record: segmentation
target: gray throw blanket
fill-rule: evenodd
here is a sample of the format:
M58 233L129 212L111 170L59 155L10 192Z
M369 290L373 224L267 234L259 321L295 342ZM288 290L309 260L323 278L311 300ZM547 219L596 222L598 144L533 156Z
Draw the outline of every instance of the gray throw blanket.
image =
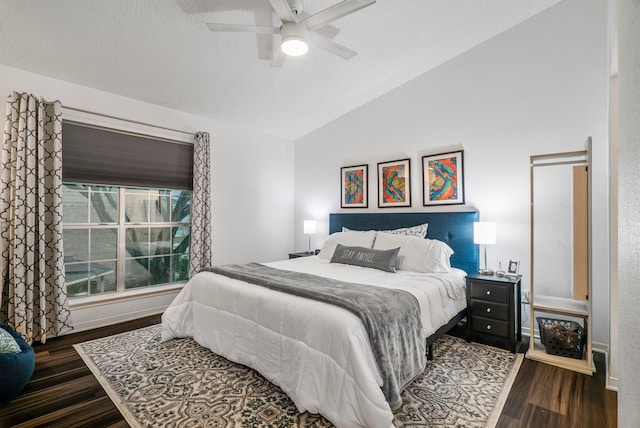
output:
M272 289L338 306L352 312L360 318L368 334L373 353L383 380L382 391L392 410L399 408L402 403L400 392L424 370L426 361L419 305L415 296L405 291L351 283L325 278L309 274L277 269L255 263L241 265L228 265L204 268L204 270Z

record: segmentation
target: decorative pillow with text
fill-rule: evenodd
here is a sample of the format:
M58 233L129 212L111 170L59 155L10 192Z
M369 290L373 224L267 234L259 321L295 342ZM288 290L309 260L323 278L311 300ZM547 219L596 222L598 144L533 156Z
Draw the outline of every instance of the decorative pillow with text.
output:
M337 244L333 255L330 261L332 263L339 263L377 269L388 272L396 272L399 248L384 250L378 250L362 247L353 247Z

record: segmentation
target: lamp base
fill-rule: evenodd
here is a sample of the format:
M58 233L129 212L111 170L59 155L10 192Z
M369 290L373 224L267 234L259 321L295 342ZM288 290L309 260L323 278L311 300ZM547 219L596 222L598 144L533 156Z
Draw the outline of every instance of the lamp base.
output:
M494 274L494 270L490 269L479 269L478 272L479 274L484 275L492 275Z

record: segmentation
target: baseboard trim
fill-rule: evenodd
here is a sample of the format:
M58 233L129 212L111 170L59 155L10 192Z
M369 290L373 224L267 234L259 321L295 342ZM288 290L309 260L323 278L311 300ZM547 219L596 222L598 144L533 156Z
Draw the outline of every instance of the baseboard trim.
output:
M66 334L84 331L107 326L149 316L163 313L179 293L181 289L174 289L156 293L143 295L131 296L127 299L100 301L70 307L73 330L62 333Z
M613 391L618 392L618 383L619 381L617 377L608 376L606 379L606 383L605 388Z
M78 323L74 323L74 327L73 330L67 333L75 333L103 327L144 317L163 313L166 309L168 305L163 305L161 306L155 307L128 313L111 316Z

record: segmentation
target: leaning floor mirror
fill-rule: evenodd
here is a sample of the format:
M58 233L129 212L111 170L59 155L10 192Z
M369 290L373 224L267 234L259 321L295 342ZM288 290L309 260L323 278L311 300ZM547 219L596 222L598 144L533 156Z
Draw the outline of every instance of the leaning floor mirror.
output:
M535 155L530 157L531 211L531 268L530 279L531 313L529 358L587 374L594 373L591 349L591 306L590 195L591 183L589 175L591 138L588 138L586 150L581 151Z

